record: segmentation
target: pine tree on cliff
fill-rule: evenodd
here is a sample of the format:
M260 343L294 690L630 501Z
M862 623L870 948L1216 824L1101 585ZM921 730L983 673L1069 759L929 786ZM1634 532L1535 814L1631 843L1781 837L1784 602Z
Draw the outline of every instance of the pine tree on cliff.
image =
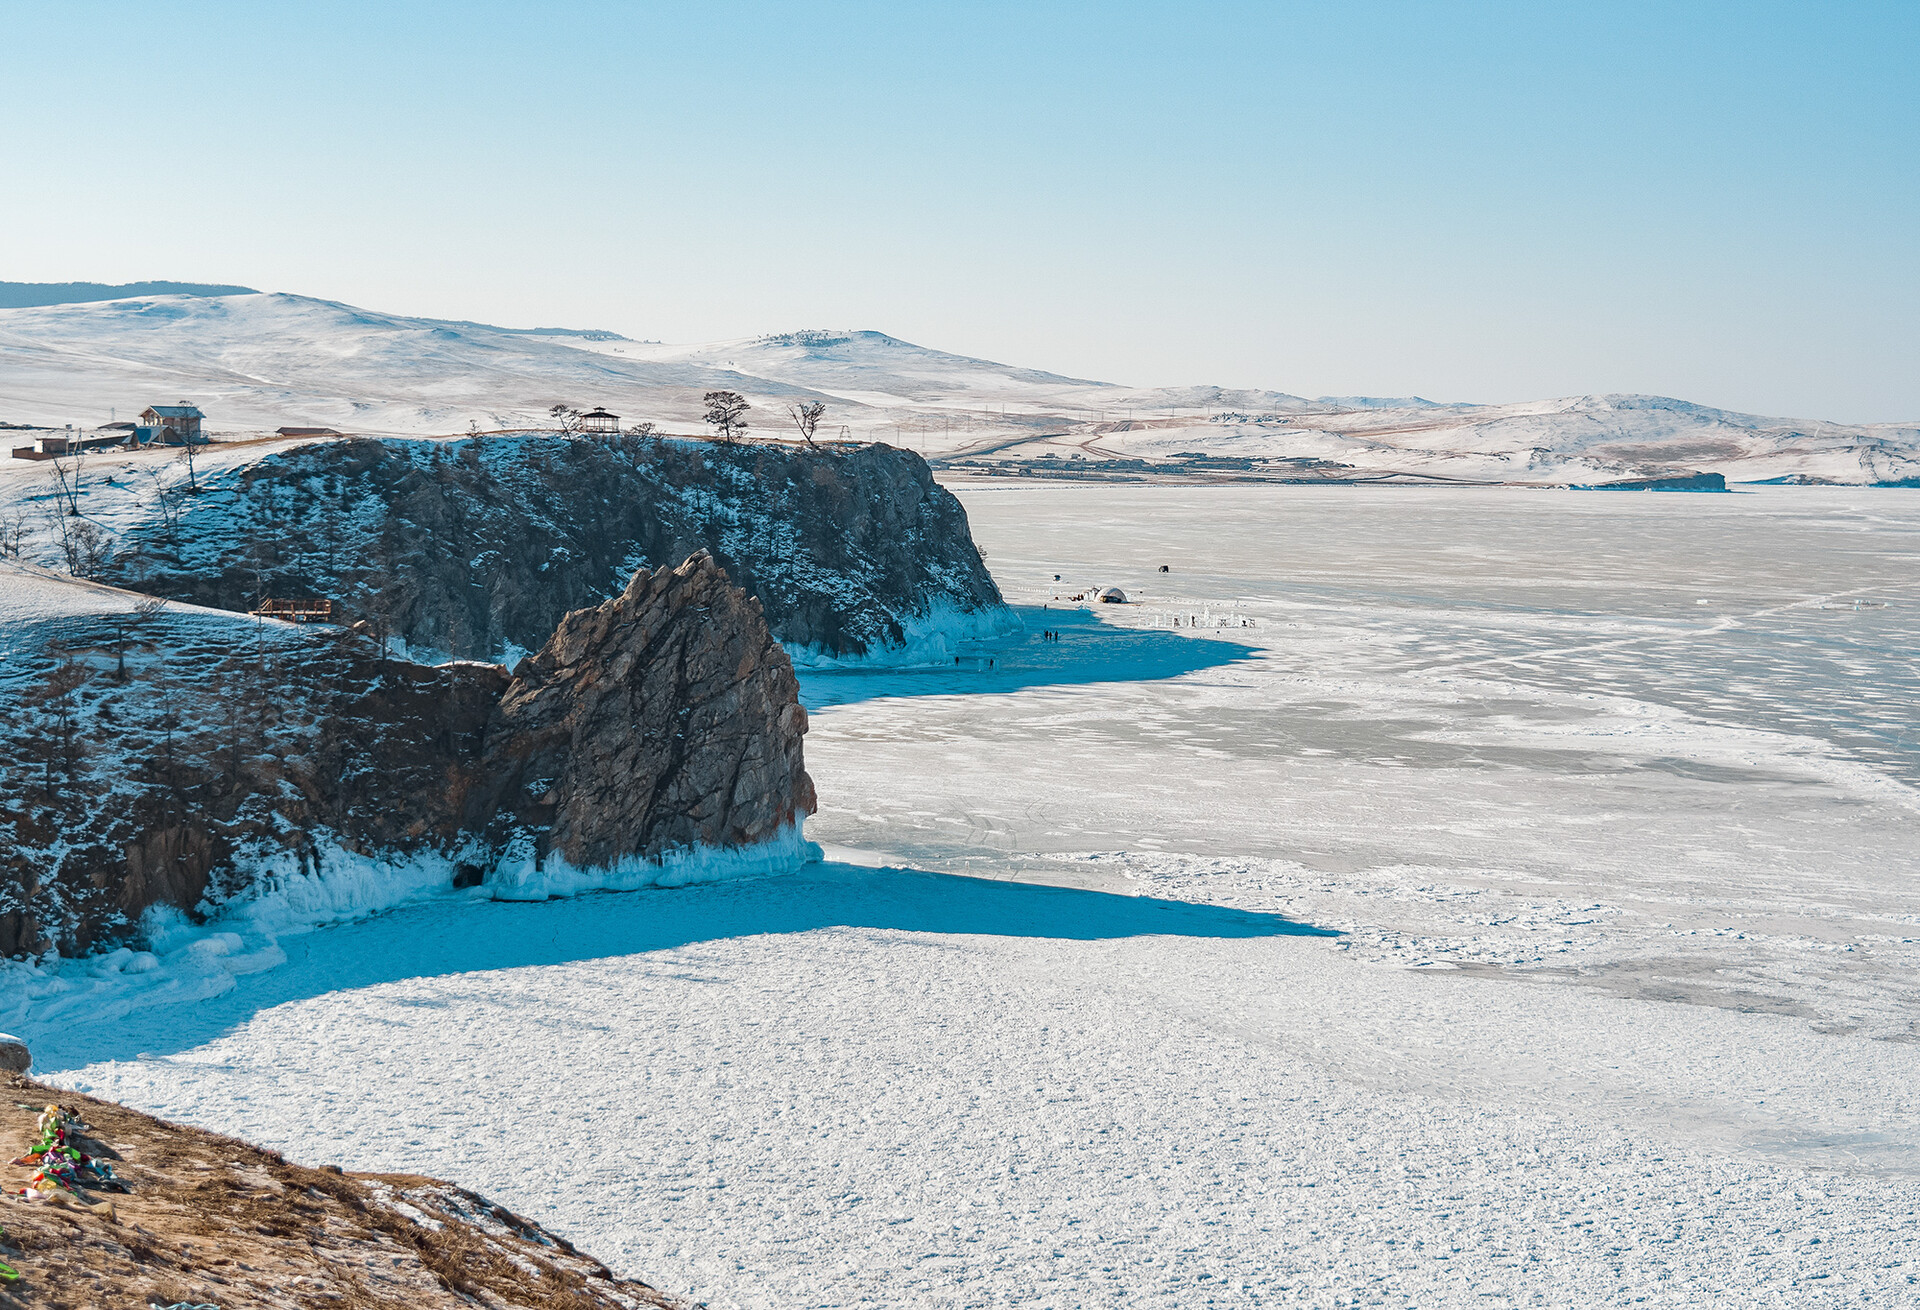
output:
M713 427L723 442L732 443L737 434L747 431L748 425L744 415L752 407L743 396L736 392L724 390L704 393L704 421Z
M789 405L788 413L809 448L815 447L814 435L826 409L824 402L817 401L804 404Z

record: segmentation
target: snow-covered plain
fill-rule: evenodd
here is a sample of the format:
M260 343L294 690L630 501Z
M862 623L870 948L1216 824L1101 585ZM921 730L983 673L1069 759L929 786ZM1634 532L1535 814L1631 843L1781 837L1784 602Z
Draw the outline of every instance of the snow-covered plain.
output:
M1028 628L946 670L810 672L809 760L825 806L807 830L835 858L788 877L533 904L445 901L281 940L287 963L240 977L222 995L92 1023L70 1012L26 1034L53 1080L282 1147L301 1160L450 1175L550 1224L620 1268L719 1306L1911 1305L1920 1293L1920 1062L1913 1019L1920 954L1920 741L1914 734L1920 496L1896 490L1778 488L1720 497L1447 490L1053 486L961 489L994 571ZM1055 598L1120 584L1137 603L1089 610Z

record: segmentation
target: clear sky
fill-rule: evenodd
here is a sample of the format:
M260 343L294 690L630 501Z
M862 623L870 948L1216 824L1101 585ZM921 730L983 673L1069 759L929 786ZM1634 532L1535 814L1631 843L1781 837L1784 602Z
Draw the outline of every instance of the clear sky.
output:
M962 353L1141 385L1210 382L1303 392L1511 401L1601 391L1656 392L1756 412L1857 421L1920 419L1920 1L1804 3L933 3L91 3L0 0L0 279L41 281L171 279L237 282L401 312L514 324L603 327L646 339L703 340L809 327L866 327Z

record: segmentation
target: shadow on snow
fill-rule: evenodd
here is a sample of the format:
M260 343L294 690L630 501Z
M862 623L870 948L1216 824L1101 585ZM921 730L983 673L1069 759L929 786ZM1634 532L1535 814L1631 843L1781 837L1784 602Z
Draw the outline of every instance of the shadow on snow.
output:
M957 665L899 669L800 670L801 697L809 711L883 697L1002 693L1042 686L1165 679L1238 661L1257 653L1254 647L1218 638L1205 638L1165 629L1133 629L1107 623L1088 610L1013 606L1025 629L1000 640L966 643ZM1043 631L1058 631L1060 641L1043 641Z
M37 1071L48 1072L109 1060L176 1054L204 1044L267 1008L332 992L420 977L559 964L669 949L703 941L838 928L1081 940L1167 935L1223 939L1338 935L1272 914L1082 890L900 870L875 870L833 863L812 865L796 875L642 892L595 894L534 904L451 899L406 907L363 922L282 938L286 964L238 979L232 991L202 1001L154 1005L98 1024L66 1024L30 1036Z

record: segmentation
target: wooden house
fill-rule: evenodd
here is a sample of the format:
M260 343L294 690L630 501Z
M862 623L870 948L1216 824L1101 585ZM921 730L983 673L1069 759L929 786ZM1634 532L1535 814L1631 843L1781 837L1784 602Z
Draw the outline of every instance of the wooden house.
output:
M184 401L180 405L164 406L151 406L140 414L140 427L136 429L136 439L143 444L154 441L170 445L201 444L205 439L200 431L204 414L198 408Z

